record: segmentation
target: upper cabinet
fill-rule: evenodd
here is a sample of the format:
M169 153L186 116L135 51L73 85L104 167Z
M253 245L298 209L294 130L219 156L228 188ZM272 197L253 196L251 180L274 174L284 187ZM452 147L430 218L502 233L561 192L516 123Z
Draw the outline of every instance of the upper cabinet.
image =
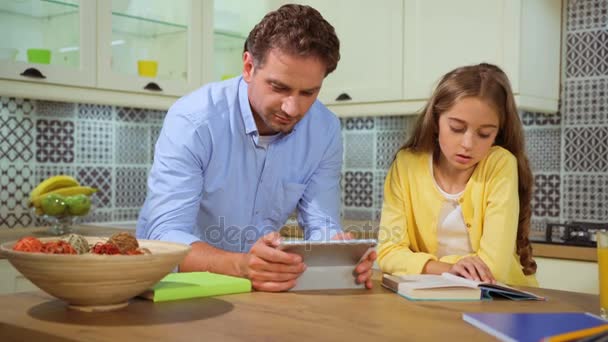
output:
M97 2L98 24L98 51L99 57L97 70L98 88L117 89L125 91L155 93L179 96L201 85L202 47L203 22L202 17L204 2L192 0L174 0L169 4L163 0L106 0Z
M358 0L300 0L295 3L310 5L319 11L335 29L340 41L340 50L341 58L335 71L324 80L319 99L326 104L371 102L400 100L402 96L403 54L403 0L382 0L378 1Z
M0 41L0 78L16 80L76 86L95 86L96 47L95 24L95 0L2 0L0 4L0 30L2 34Z
M362 0L301 0L297 2L315 7L335 27L341 43L341 58L337 70L325 79L319 99L340 116L383 115L415 113L423 107L442 75L459 66L488 62L500 66L511 80L518 108L543 112L556 112L558 108L560 83L561 39L561 0L379 0L374 2ZM289 1L277 1L276 7Z
M179 97L206 83L241 75L243 46L249 31L268 12L291 0L176 0L169 2L162 0L1 0L0 5L0 27L4 35L0 42L0 81L1 95L167 109ZM498 64L509 75L519 109L547 112L557 112L560 84L561 0L295 0L316 7L335 28L341 43L341 59L336 70L325 79L319 98L340 116L409 114L421 110L441 76L455 67L486 62Z
M538 111L556 112L558 106L560 75L561 1L549 0L405 0L404 16L405 20L404 91L403 96L406 101L424 100L429 97L432 90L442 75L459 66L486 62L498 65L504 70L510 79L518 107Z
M250 0L246 1L238 0L215 0L213 6L213 37L212 70L208 73L209 77L203 77L204 82L218 81L241 75L243 67L243 62L242 58L244 49L244 44L249 33L253 28L264 16L268 12L275 8L275 4L273 0Z

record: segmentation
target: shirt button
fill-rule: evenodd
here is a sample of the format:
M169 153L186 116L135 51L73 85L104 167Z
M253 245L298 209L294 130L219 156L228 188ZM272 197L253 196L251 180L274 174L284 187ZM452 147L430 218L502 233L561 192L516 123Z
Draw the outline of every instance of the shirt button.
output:
M470 223L466 223L466 227L469 228L471 227L471 224Z
M463 203L464 201L463 197L462 199L461 197L459 200L460 203Z
M255 211L256 216L258 213L259 215L259 211Z

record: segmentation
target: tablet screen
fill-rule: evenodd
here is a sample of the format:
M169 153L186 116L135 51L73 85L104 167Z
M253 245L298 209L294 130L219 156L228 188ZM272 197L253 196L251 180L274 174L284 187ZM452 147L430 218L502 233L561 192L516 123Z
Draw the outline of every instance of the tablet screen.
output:
M365 254L376 246L377 241L373 239L368 239L364 240L343 240L315 241L293 240L283 241L278 247L278 249L291 253L297 254L303 257L303 261L308 267L315 266L331 266L350 265L355 266Z

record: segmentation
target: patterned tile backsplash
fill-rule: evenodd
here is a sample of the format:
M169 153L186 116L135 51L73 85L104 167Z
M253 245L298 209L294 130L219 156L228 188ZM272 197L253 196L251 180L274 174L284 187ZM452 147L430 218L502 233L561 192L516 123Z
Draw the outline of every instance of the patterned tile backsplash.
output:
M145 197L145 186L155 139L158 134L164 115L155 110L126 108L100 105L65 103L14 98L0 97L0 185L2 189L0 197L0 228L29 226L36 223L25 203L32 188L42 180L54 174L69 174L78 179L80 183L100 189L93 197L94 212L86 220L93 221L135 220Z
M95 211L87 219L96 222L135 220L145 197L146 179L153 156L154 145L162 126L164 111L102 105L76 104L3 97L0 94L0 227L9 228L32 225L35 221L24 205L28 193L38 182L52 174L63 173L73 175L83 183L100 188L94 198ZM562 222L571 220L608 222L608 0L570 1L567 7L565 69L560 113L550 115L530 112L521 112L527 140L528 156L535 175L535 190L533 200L533 238L541 239L547 222ZM378 219L381 211L384 179L395 153L406 140L415 122L414 116L377 116L341 119L345 155L342 182L343 217L349 219Z

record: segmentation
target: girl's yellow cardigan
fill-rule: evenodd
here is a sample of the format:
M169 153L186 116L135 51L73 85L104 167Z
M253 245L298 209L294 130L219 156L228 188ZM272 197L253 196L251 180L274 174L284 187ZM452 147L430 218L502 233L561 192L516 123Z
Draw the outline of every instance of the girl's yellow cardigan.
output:
M444 198L436 188L429 166L431 154L425 153L415 153L402 149L398 154L390 169L385 182L384 197L379 234L378 263L383 272L395 274L419 274L430 259L453 264L466 255L449 255L438 259L435 254L437 250L437 221ZM495 145L483 160L479 162L466 186L463 196L459 199L474 255L479 256L488 266L497 280L508 284L526 286L538 286L535 275L525 276L516 251L516 234L518 225L519 209L517 162L515 157L508 151Z

